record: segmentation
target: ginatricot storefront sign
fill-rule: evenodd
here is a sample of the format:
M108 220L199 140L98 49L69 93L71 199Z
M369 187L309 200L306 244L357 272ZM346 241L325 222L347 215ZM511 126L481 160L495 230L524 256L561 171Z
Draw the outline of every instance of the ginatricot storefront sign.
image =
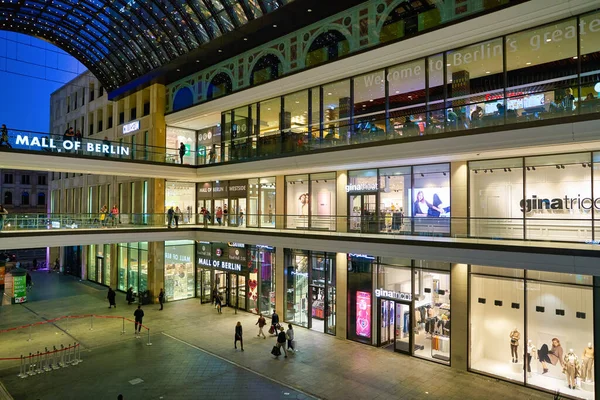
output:
M101 154L109 154L129 156L130 152L129 147L109 144L64 140L58 143L55 142L54 139L32 137L21 135L17 135L16 140L16 146L25 146L36 150L47 149L63 149L69 151L76 151L83 150L90 153Z
M137 120L124 125L123 126L122 133L125 134L127 134L136 131L140 129L140 122L141 121Z
M358 184L352 184L346 185L346 192L354 192L373 191L377 191L378 189L378 184L376 183L362 183Z
M379 297L383 297L395 299L400 300L411 301L412 297L410 293L399 292L388 290L386 290L381 288L379 289L375 289L375 296L379 298Z

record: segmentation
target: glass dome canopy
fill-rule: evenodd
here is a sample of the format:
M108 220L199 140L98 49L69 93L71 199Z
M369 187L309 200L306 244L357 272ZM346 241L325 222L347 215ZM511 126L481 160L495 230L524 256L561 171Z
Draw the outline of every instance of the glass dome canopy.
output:
M24 33L44 39L55 44L82 62L99 80L107 90L111 91L217 38L294 0L70 0L3 0L0 4L0 29Z

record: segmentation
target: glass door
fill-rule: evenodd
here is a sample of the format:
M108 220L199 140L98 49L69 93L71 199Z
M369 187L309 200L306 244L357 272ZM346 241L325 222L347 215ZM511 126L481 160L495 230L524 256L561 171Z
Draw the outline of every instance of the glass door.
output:
M212 200L206 199L200 199L197 203L197 212L198 224L205 224L211 223L213 218L212 212ZM201 211L203 207L206 210L211 213L209 218L208 214L206 218L203 213Z
M229 300L228 305L235 308L239 308L238 287L238 275L232 274L234 273L230 273L228 274L229 284L229 297L228 295Z
M104 275L103 257L96 257L96 272L97 282L101 284L105 284L104 283L103 279Z
M228 273L221 271L215 271L215 285L219 294L223 297L222 306L226 306L230 304L229 299L230 294L228 290Z
M246 310L247 309L246 300L246 277L241 275L237 275L237 290L238 308L242 310Z
M379 341L378 346L393 349L393 346L391 346L394 342L394 330L395 302L391 300L380 299L379 304Z
M409 303L401 303L397 302L395 305L395 350L404 353L409 354L411 353L410 348L411 336L410 332L411 326L411 308Z
M199 288L200 292L199 294L201 303L209 303L213 302L212 295L211 269L200 269L200 284Z
M378 232L377 215L377 202L375 194L359 194L355 195L351 195L349 199L349 212L350 216L349 227L349 231L362 232Z

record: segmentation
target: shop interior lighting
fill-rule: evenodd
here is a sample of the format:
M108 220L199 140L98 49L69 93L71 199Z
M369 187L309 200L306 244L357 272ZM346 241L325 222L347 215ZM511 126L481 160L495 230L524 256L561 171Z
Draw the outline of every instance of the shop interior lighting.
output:
M565 314L565 310L563 309L556 309L556 315L564 316Z
M502 306L503 302L500 300L495 300L494 303L495 306Z
M541 313L545 312L545 307L541 306L536 306L536 312L541 312Z
M443 176L446 176L447 175L446 172L442 172Z
M419 174L422 176L420 177L424 177L424 174L423 173Z
M520 309L520 303L513 303L515 302L511 303L511 308L514 309Z
M424 288L424 292L427 293L431 293L431 288Z
M482 304L486 304L486 299L484 298L478 298L478 303Z
M479 173L478 172L478 170L474 170L475 174Z
M576 318L585 319L586 317L586 313L582 312L576 312Z

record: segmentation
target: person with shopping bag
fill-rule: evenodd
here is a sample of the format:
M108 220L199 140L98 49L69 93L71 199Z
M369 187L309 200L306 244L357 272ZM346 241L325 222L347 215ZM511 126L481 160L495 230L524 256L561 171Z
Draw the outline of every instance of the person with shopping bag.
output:
M278 329L280 330L277 336L276 343L276 344L271 353L272 354L276 357L279 357L281 354L281 348L285 354L285 358L289 357L287 351L285 347L286 339L286 335L282 326Z

